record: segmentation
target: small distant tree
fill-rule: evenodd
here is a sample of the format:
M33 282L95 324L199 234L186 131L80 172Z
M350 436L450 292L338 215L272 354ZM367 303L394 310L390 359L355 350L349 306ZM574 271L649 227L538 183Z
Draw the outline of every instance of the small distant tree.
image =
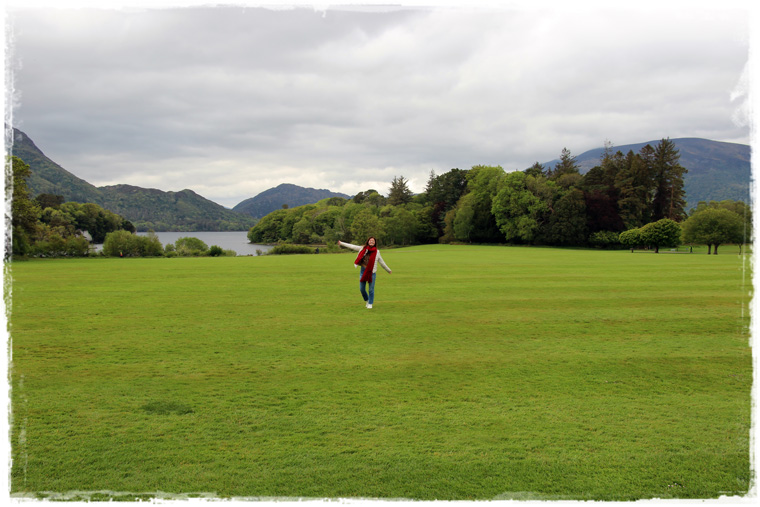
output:
M682 232L680 226L675 221L668 219L662 219L646 225L641 230L641 237L644 243L654 248L656 253L659 253L659 247L674 247L679 246Z
M638 228L633 228L635 229L630 229L621 233L618 238L619 242L623 245L630 248L633 254L635 247L641 245L643 242L641 234L641 230Z

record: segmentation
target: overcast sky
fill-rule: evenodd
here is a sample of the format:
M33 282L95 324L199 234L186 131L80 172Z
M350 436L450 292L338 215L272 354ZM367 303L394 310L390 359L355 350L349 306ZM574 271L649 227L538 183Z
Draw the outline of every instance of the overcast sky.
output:
M71 2L55 8L29 0L23 6L6 5L6 82L12 84L12 104L6 104L6 120L29 135L47 156L75 175L97 186L122 183L170 191L188 188L227 208L283 182L353 194L373 187L385 195L394 176L407 177L414 192L422 191L430 174L487 163L516 171L557 158L565 146L575 155L609 142L620 145L664 138L697 137L750 144L747 99L750 18L744 2L645 2L643 7L606 7L600 2L532 3L510 2L511 8L424 1L428 8L372 8L355 3L350 7L263 8L241 1L230 7L200 7L201 2L163 2L159 8L135 8L136 2L112 2L97 10Z

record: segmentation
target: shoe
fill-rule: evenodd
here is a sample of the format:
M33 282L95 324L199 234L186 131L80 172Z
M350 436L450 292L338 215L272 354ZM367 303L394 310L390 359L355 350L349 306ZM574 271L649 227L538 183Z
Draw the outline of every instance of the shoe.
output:
M367 307L369 309L373 308L372 307L372 304L367 304L366 308Z

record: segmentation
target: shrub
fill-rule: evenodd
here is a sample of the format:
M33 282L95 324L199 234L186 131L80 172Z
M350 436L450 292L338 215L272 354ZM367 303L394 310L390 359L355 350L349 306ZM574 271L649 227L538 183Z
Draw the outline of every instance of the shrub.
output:
M103 246L103 255L114 257L155 257L164 255L164 250L157 236L152 232L145 236L139 236L128 231L124 230L118 230L107 234Z
M81 236L77 236L61 237L60 235L53 233L45 240L38 241L30 246L29 254L33 256L46 257L57 257L61 256L76 257L86 257L89 253L89 243L87 239Z
M314 253L313 249L307 246L299 245L285 244L281 244L276 246L271 250L270 249L269 254L277 255L288 254L310 254Z
M208 251L208 255L214 257L221 256L224 254L224 250L220 247L216 245L214 245L210 247Z
M616 248L621 246L618 233L611 231L598 231L598 232L591 234L589 238L589 243L593 246L599 248Z
M194 237L181 237L175 243L175 249L179 256L197 256L206 255L209 249L206 243L199 239Z

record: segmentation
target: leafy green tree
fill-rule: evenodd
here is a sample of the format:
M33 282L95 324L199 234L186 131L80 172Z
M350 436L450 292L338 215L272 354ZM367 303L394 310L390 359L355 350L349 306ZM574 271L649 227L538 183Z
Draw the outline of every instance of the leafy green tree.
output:
M644 243L655 249L655 253L659 253L659 247L677 247L680 243L682 231L680 226L675 221L668 219L662 219L648 224L641 228L641 238Z
M695 213L682 223L684 243L708 244L708 255L711 254L711 250L714 245L714 252L717 256L719 245L727 243L744 243L744 222L741 216L734 212L724 208L711 208L707 207Z
M470 242L472 232L474 228L474 221L475 213L473 206L474 194L467 194L460 199L455 209L456 211L452 224L454 236L456 240L461 241Z
M357 214L352 223L350 228L353 241L363 244L366 239L373 235L376 239L385 238L385 232L378 217L369 209L365 208Z
M357 204L366 204L376 206L381 206L385 204L385 198L381 195L374 189L369 189L358 193L350 200Z
M751 207L742 201L724 200L722 201L712 201L708 202L700 201L696 208L692 208L689 212L690 216L698 212L708 208L721 209L726 209L735 213L742 218L743 230L742 239L740 244L752 242L753 220Z
M288 215L288 210L280 209L272 212L261 218L258 223L249 230L247 237L251 243L272 243L277 242L280 238L279 234L284 218Z
M382 220L382 228L386 234L386 240L393 244L408 245L413 243L420 225L419 221L413 213L406 209L399 207L394 209L390 215Z
M472 228L470 235L471 241L488 243L500 241L502 237L494 215L492 211L492 201L499 191L500 185L507 173L499 166L490 166L478 165L472 167L467 174L467 195L472 195L468 199L473 211Z
M530 243L535 239L546 215L550 209L549 204L533 191L528 188L529 183L536 189L549 190L553 183L549 186L541 185L536 180L543 179L543 177L526 176L525 172L513 172L506 175L502 184L501 189L493 200L492 211L499 228L508 242L519 241Z
M107 233L126 228L131 224L122 217L105 209L94 203L86 203L68 202L60 205L59 209L67 215L70 221L76 229L88 232L92 238L94 243L103 243Z
M443 243L446 244L455 241L454 226L454 221L456 217L457 208L453 208L446 213L444 217L444 226L443 235L439 239L439 243Z
M291 238L294 243L307 244L311 242L312 227L310 222L307 217L303 216L295 225L293 225Z
M320 236L325 236L329 230L333 230L337 220L340 216L342 211L342 206L337 206L329 205L320 209L314 210L311 220L311 225L314 232Z
M5 251L6 258L10 258L11 253L15 255L24 255L28 253L30 248L30 237L34 235L37 225L38 218L41 211L38 205L30 198L26 180L31 176L30 166L15 155L6 160L11 167L12 180L11 208L11 223L12 231L11 252Z

